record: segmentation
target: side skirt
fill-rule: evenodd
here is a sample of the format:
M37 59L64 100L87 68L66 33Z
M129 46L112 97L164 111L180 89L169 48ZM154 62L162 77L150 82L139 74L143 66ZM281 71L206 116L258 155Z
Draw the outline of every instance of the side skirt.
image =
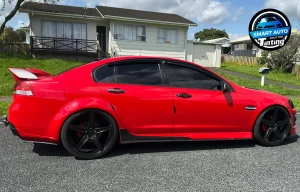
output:
M163 137L141 136L137 136L130 134L126 129L122 129L120 130L121 138L121 142L122 144L133 143L150 142L165 142L182 141L191 141L191 139L190 138L180 137Z

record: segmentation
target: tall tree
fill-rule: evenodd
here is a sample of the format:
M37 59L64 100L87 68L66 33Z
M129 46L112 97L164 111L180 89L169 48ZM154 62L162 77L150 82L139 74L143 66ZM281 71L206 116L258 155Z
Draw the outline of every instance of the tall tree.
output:
M270 69L277 69L288 73L292 72L293 69L295 65L295 62L300 61L300 34L298 33L292 33L292 34L287 44L285 45L281 48L275 51L262 51L262 57L258 59L260 63L263 64L267 63L267 64Z
M1 13L3 13L7 4L11 4L15 1L17 1L12 11L6 16L5 17L4 22L1 24L0 29L0 35L2 34L5 28L7 22L11 20L15 15L20 8L23 2L25 2L25 0L2 0L3 4L1 8ZM39 0L42 2L47 3L51 3L56 4L54 3L61 1L59 0Z
M202 41L214 39L224 37L228 38L228 35L225 30L221 30L214 28L212 28L208 29L206 28L194 34L195 39L200 39L200 41Z

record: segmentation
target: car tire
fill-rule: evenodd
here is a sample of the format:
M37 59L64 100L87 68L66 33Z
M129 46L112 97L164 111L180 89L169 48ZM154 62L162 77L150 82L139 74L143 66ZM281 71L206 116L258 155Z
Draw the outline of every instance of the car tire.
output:
M113 117L109 114L103 111L102 111L95 109L87 109L75 113L70 116L64 123L61 130L61 140L64 147L70 154L80 159L94 159L102 157L108 153L115 145L117 142L119 138L119 129L117 123ZM111 130L109 140L106 146L104 146L102 151L95 152L93 153L84 153L76 151L75 150L68 138L68 131L70 123L77 117L85 113L89 113L90 112L94 112L108 120L109 122L113 127Z
M289 134L290 132L290 118L289 114L286 109L280 106L273 106L264 110L258 117L255 123L253 131L253 137L257 144L261 145L262 146L271 147L279 145L284 141ZM276 120L274 124L272 120L270 120L270 124L265 124L263 123L267 120L263 119L267 116L268 118L272 112L277 110L277 112L280 111L281 116L285 117L281 117L280 121ZM279 123L277 125L276 122L283 122L284 121L289 121L284 125L282 125L283 129L281 131L277 130L279 126ZM266 131L262 130L263 126L267 126ZM270 131L269 138L269 139L266 139L267 135ZM273 136L274 140L270 139L271 136ZM272 119L276 115L272 115ZM276 135L281 135L279 136L281 137L278 136L278 140Z

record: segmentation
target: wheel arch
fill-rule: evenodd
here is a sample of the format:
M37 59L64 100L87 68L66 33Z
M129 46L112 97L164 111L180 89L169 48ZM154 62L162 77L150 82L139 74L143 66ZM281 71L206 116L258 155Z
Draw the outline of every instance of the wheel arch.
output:
M112 117L116 121L118 128L118 132L120 132L120 127L123 127L123 125L121 121L120 121L110 103L102 99L94 98L79 98L81 99L76 99L69 102L62 107L53 117L48 126L48 135L50 135L53 139L59 143L61 139L60 137L61 131L61 129L66 120L72 115L80 111L86 110L89 109L95 109L103 112L106 113Z

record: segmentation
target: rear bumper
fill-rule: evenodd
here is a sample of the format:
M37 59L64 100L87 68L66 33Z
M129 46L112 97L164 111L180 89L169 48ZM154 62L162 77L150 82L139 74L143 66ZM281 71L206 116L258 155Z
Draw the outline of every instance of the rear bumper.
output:
M15 135L21 138L17 130L13 124L9 122L7 116L4 116L4 118L3 122L6 127L10 127L9 128L13 134L14 135Z

